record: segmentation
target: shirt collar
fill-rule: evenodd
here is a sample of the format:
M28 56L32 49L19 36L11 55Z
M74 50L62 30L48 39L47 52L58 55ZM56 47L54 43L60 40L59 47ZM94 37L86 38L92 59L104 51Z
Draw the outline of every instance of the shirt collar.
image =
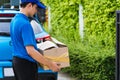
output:
M19 15L24 17L25 19L29 20L29 19L26 15L22 13L18 13Z

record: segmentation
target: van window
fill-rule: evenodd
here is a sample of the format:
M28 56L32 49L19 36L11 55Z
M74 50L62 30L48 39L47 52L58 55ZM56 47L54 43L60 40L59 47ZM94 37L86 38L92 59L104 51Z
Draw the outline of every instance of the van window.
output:
M0 35L6 36L4 35L10 35L10 21L5 21L7 22L3 21L5 22L0 22ZM40 26L42 25L38 23L34 20L33 20L29 23L31 23L34 33L34 34L38 34L42 32L43 30L42 26Z
M10 36L10 23L8 22L0 22L0 35L6 36Z
M8 22L0 22L0 32L4 32L9 33L10 31L9 32L10 28L10 23Z
M32 26L34 33L35 34L41 33L43 30L42 25L35 21L36 20L31 20L31 22L30 22Z

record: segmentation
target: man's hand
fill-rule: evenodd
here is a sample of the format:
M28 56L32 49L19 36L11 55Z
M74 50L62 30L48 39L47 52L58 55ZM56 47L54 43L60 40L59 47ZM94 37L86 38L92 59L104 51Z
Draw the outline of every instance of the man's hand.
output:
M56 64L58 63L52 62L51 63L48 67L54 72L56 72L60 71L60 66L58 65Z

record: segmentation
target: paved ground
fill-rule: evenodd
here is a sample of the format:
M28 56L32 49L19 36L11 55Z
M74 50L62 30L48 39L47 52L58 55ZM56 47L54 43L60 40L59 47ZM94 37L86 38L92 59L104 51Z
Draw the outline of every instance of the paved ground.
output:
M71 77L67 74L65 73L59 72L58 75L58 80L77 80Z

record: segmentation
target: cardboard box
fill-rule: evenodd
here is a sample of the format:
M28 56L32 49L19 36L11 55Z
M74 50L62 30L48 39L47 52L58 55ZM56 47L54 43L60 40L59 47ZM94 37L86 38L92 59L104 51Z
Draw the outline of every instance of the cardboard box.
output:
M58 65L62 68L69 67L70 65L69 55L68 48L66 45L60 42L53 38L53 40L52 38L53 42L51 41L46 41L42 43L38 44L37 45L38 48L44 51L43 52L44 57L48 59L49 60L56 62L58 64L60 64ZM46 70L50 69L46 66L43 66L42 64L42 67Z

